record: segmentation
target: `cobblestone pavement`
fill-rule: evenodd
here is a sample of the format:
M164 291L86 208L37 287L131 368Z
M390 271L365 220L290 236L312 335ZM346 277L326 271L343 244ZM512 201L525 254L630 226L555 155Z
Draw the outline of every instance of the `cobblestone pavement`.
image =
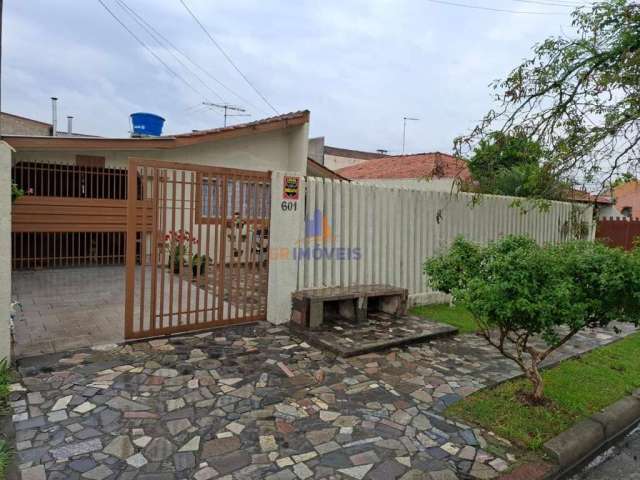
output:
M288 480L312 478L341 479L416 479L495 478L515 460L513 456L497 457L489 451L483 433L441 417L444 407L480 388L518 373L475 335L465 335L401 349L343 359L315 349L290 334L287 328L261 323L253 326L233 327L204 334L79 351L38 364L33 359L21 366L22 381L12 387L13 420L16 431L16 458L23 480L89 479L93 480L118 479L154 480L173 479L251 479ZM612 332L596 331L579 335L562 352L565 357L616 339Z
M573 476L570 480L640 480L640 425L631 432L596 458L580 472Z

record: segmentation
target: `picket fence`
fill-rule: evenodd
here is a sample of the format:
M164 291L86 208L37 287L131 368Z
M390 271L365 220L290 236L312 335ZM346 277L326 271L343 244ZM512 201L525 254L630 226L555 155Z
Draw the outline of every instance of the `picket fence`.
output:
M307 177L306 184L304 239L295 255L298 263L297 289L366 284L389 284L407 288L413 303L428 303L442 300L443 296L429 289L423 270L424 260L448 248L456 237L461 235L474 242L484 244L509 234L527 234L541 244L561 242L571 238L570 222L577 214L587 229L587 235L593 239L592 207L581 207L579 211L571 203L552 202L548 210L514 207L514 198L499 196L476 196L465 193L456 194L374 186L311 177Z

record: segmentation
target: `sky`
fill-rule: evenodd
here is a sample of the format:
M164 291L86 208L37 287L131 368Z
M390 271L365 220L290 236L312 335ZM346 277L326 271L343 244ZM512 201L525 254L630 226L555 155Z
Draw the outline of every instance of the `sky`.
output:
M326 145L365 150L383 149L400 154L404 116L420 119L407 124L406 152L451 151L454 137L469 131L492 105L490 82L502 77L529 55L534 44L549 36L571 32L569 8L552 5L553 0L528 3L522 0L460 0L453 3L520 11L556 13L552 15L515 14L464 8L421 0L183 0L247 78L279 113L308 109L311 113L310 136L324 136ZM59 126L66 129L66 115L74 115L74 131L104 136L128 137L130 113L141 111L157 113L166 119L164 133L170 134L223 126L221 110L204 106L202 102L227 103L244 107L250 116L229 118L230 123L240 123L276 115L223 56L178 0L103 0L107 7L133 31L149 50L141 45L95 0L4 0L2 60L2 110L44 121L51 120L50 96L59 97ZM129 16L123 4L129 7L199 66L165 45L160 45Z

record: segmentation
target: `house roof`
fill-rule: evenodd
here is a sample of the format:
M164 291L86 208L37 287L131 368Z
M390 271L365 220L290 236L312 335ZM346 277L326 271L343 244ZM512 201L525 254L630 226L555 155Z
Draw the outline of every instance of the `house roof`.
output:
M375 159L385 157L388 155L377 152L371 152L348 149L334 147L328 146L324 146L324 154L348 158L363 159L369 160L370 159Z
M353 180L360 179L412 179L432 176L436 178L459 178L463 180L470 180L470 174L465 161L447 154L439 152L406 155L386 156L339 169L337 173Z
M567 192L564 198L567 200L582 203L593 203L603 205L610 205L614 204L612 197L608 195L601 195L603 194L596 195L583 190L572 189Z
M307 175L311 176L316 177L328 178L337 180L350 181L349 179L341 175L308 157L307 162Z
M309 111L305 110L267 118L251 122L225 127L160 137L126 138L43 136L29 136L7 135L1 137L16 150L71 150L75 149L90 150L124 150L171 149L210 141L221 140L240 137L256 133L271 131L309 123Z

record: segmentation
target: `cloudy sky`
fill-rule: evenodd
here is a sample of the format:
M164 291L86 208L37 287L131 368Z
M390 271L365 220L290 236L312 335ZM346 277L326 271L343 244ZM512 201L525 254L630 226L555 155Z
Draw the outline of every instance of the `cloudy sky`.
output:
M514 14L465 8L420 0L184 0L247 77L280 113L304 109L311 110L311 136L325 136L327 145L372 150L382 147L396 153L401 149L403 115L421 118L407 127L407 151L451 151L453 137L470 129L491 105L490 81L503 76L531 51L532 45L548 36L570 31L569 9L551 4L577 2L570 0L460 0L455 3L519 11L557 13L553 15ZM230 119L237 122L262 118L274 114L213 45L178 0L102 0L178 77L126 32L97 0L5 0L2 63L2 110L46 121L51 120L49 97L59 96L59 121L66 126L66 115L74 115L75 131L108 136L127 136L129 114L136 111L156 112L166 118L166 134L222 126L222 113L202 107L202 101L233 103L245 107L252 116ZM199 66L157 42L135 22L126 5Z

